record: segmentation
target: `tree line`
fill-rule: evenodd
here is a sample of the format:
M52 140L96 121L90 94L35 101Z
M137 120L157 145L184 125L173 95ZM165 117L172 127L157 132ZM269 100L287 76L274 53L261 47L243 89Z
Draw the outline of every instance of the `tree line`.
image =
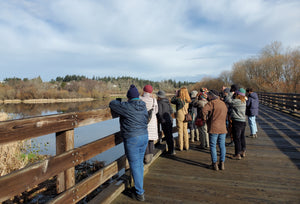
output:
M135 84L140 91L147 84L151 84L155 90L163 89L167 92L172 92L180 87L185 86L187 87L195 83L191 82L177 82L174 80L165 80L158 82L147 80L124 76L120 77L97 77L89 78L84 76L74 75L67 75L64 77L57 77L49 82L43 82L41 77L30 79L25 78L23 79L14 77L12 78L5 78L3 82L0 85L0 100L15 99L19 99L23 100L30 99L50 99L73 98L103 98L108 97L112 94L123 94L127 92L128 88L131 84Z
M247 88L252 87L256 92L262 92L300 93L300 48L290 48L284 49L280 42L273 42L262 49L260 53L253 57L235 62L230 71L223 71L217 78L204 78L196 83L184 81L185 82L177 82L173 79L158 81L153 81L130 77L129 76L115 77L106 76L104 77L95 77L89 78L85 76L73 75L67 75L63 77L57 77L49 82L43 82L41 77L31 79L25 78L23 79L14 77L5 79L0 85L0 100L11 99L49 99L72 98L81 98L85 97L98 98L108 97L111 94L125 94L128 88L131 84L135 84L140 92L146 84L151 84L155 90L161 89L169 93L173 93L177 89L184 86L191 90L198 90L202 87L219 90L224 86L228 87L233 84L237 84L241 87Z
M231 71L224 71L216 78L204 78L199 82L194 85L190 88L198 90L202 87L206 87L209 89L215 89L220 90L224 86L228 87L233 84L237 84L241 87L248 88L253 88L256 92L290 93L300 93L300 48L284 48L280 42L275 41L263 48L260 53L256 56L241 60L233 64Z

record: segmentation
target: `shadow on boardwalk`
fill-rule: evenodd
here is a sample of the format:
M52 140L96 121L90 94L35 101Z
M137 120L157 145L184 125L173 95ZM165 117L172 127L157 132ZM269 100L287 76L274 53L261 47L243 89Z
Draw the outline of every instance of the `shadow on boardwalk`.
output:
M247 138L247 153L246 158L238 161L229 158L234 152L234 147L227 147L227 154L224 171L214 171L208 168L211 163L210 154L208 150L199 150L199 142L191 143L191 147L189 151L177 151L176 155L171 157L163 155L156 160L150 167L148 172L145 177L144 184L146 199L146 203L236 203L300 203L300 178L299 161L300 157L299 152L300 148L299 143L299 119L297 119L265 107L261 106L260 113L257 119L258 123L258 139ZM137 203L126 195L122 194L112 203ZM250 134L248 125L246 128L246 135Z
M264 106L263 111L259 111L260 117L258 117L258 122L261 128L266 134L275 144L280 151L289 157L292 162L300 169L300 154L299 150L300 146L300 119L287 115Z

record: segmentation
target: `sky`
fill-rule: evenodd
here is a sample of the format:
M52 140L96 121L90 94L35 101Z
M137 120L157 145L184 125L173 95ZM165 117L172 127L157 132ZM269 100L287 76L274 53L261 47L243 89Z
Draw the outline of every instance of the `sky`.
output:
M162 0L156 1L148 0L5 0L0 0L0 81L6 78L14 77L31 79L40 76L44 82L68 75L82 75L89 78L109 76L114 77L129 76L149 80L158 81L168 79L193 82L200 81L202 77L217 77L224 71L230 71L235 62L257 56L264 47L276 41L281 42L284 47L296 48L300 46L300 0L294 0Z

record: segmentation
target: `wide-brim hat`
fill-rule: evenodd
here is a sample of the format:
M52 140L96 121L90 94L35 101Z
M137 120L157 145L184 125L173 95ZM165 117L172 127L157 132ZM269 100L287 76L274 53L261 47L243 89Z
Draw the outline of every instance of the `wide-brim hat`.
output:
M163 90L159 90L157 93L157 96L161 98L166 98L165 92Z

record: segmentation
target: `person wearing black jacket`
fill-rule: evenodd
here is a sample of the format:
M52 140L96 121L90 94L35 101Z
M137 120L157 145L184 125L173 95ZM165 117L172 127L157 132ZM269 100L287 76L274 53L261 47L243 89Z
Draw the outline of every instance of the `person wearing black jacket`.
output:
M166 138L166 140L168 147L168 151L167 153L172 155L176 154L174 148L174 144L172 132L173 124L173 119L171 115L173 112L173 110L168 99L167 99L164 91L163 90L159 90L157 94L158 98L157 103L158 101L158 111L157 115L158 121L161 125L163 132Z

